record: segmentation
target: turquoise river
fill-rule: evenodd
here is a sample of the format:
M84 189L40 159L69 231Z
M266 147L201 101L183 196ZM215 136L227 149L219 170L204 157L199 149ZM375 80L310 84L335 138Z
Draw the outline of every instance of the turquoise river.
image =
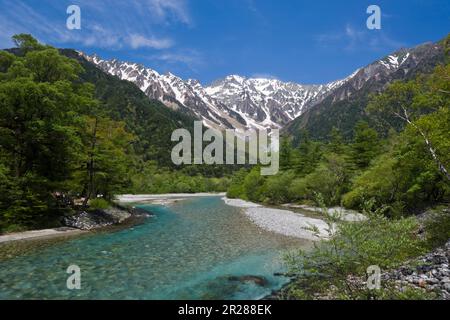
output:
M0 261L0 299L226 299L258 299L281 287L288 279L273 275L284 270L282 257L284 253L300 248L309 248L310 242L287 237L262 230L251 222L240 209L226 205L219 196L186 199L166 206L156 205L139 205L155 215L141 224L114 232L93 233L38 248ZM66 272L69 265L78 265L81 271L81 290L67 290L66 280L70 276ZM264 283L248 279L265 279Z

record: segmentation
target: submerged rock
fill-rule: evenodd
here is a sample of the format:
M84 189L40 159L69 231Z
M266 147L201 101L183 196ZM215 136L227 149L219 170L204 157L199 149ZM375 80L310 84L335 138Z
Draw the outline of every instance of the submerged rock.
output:
M130 213L135 216L142 217L150 217L154 216L154 215L150 213L146 210L138 207L133 207L129 209Z
M263 287L268 285L268 281L265 277L259 276L249 275L245 275L243 276L229 276L228 279L229 281L236 282L252 282L259 286Z

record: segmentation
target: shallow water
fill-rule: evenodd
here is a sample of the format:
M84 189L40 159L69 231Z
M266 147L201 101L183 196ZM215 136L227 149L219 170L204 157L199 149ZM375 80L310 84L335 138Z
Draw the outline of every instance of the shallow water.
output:
M257 299L269 294L272 290L280 287L287 279L272 274L283 270L282 253L288 250L309 247L312 243L263 231L256 226L237 208L228 206L218 197L202 197L185 200L168 206L146 205L140 206L156 214L141 225L115 232L94 234L58 243L0 262L0 299L13 299L17 298L74 299ZM67 290L67 267L74 264L81 268L81 290ZM230 276L262 276L268 281L264 285L249 281L237 281Z

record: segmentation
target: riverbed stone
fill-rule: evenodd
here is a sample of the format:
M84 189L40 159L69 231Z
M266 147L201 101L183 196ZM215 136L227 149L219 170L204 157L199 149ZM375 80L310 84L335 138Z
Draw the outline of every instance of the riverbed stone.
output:
M382 277L383 281L393 280L402 286L409 286L422 288L428 291L437 292L440 299L450 300L450 276L448 276L448 265L450 257L450 252L446 248L450 247L450 239L445 246L438 248L427 254L415 260L408 262L403 266L395 270L384 273ZM411 274L411 269L416 269L412 272Z

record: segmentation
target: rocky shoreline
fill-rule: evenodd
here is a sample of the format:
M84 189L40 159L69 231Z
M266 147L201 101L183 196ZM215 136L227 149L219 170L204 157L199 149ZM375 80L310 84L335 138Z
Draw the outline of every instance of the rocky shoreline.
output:
M425 255L406 263L401 267L389 272L383 273L381 277L382 281L394 281L399 290L406 286L423 289L429 292L435 292L440 299L450 300L450 269L449 265L450 261L450 239L444 246L440 247Z
M70 216L65 217L63 220L64 225L68 227L83 230L93 230L119 224L121 224L134 217L150 217L151 215L147 212L138 208L125 208L117 206L114 206L107 209L97 210L90 212L86 211L82 211Z
M86 211L82 211L70 216L64 217L63 222L65 226L77 229L88 231L125 223L128 220L132 218L147 218L152 216L147 211L133 207L127 208L116 205L107 209L97 210L90 212Z
M108 227L133 225L141 223L146 218L153 217L150 213L142 209L134 207L124 207L116 204L111 207L106 209L90 211L80 211L62 218L62 226L57 228L27 231L8 234L0 235L0 243L4 244L16 241L25 240L32 240L73 236L86 233L86 232L107 229Z

